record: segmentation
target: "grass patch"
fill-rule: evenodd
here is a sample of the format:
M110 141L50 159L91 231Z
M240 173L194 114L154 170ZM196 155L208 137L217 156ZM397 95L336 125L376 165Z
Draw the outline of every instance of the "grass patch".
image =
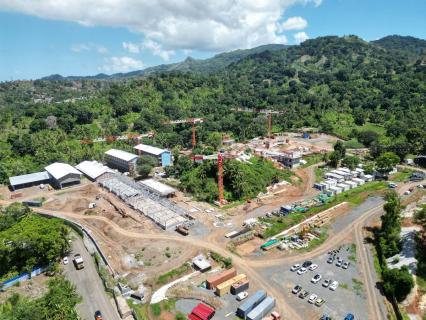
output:
M344 283L343 283L339 285L341 286L340 287L344 289L347 289L348 291L349 287L348 284Z
M371 252L373 256L373 262L376 273L377 276L381 279L382 272L382 268L378 257L377 252L375 247L372 247L371 250Z
M371 182L339 194L335 196L327 203L317 207L313 207L304 213L292 213L285 217L273 218L272 222L270 219L262 218L261 220L272 224L272 226L266 229L263 235L264 238L271 237L292 226L303 221L304 220L309 217L332 207L343 202L347 202L354 207L360 205L367 198L373 194L375 194L387 189L387 183L380 181Z
M156 280L156 284L160 285L165 284L174 279L184 274L190 270L191 269L188 263L184 263L184 264L177 268L173 269L170 271L166 273L159 276Z
M148 304L139 304L133 303L133 301L129 299L126 299L127 303L132 310L134 311L136 315L138 320L148 320L148 314L147 307L150 305Z
M313 154L312 154L302 157L302 159L308 162L300 167L305 168L318 163L322 162L323 160L324 155L319 153L315 153Z
M414 170L407 169L403 169L405 170L396 173L390 176L390 180L394 182L402 182L408 180L411 175L413 171Z
M317 167L314 169L315 177L315 182L322 182L320 181L324 180L324 175L325 171L326 171L324 167Z
M368 123L363 124L365 125L359 126L354 124L346 123L345 125L339 124L334 125L333 128L333 132L338 136L344 138L348 138L353 129L355 129L359 131L359 132L368 131L372 131L376 132L380 135L384 135L386 131L386 129L382 126L376 125L378 124Z
M356 246L353 242L353 244L351 244L350 249L350 255L348 257L349 260L355 263L356 261Z
M418 276L416 278L416 282L420 290L424 293L426 293L426 279L422 277Z
M159 303L155 303L157 304L151 304L150 306L152 314L156 317L159 317L161 314L161 307Z
M363 283L359 280L355 278L352 278L352 286L355 292L358 296L361 296L363 292Z
M232 258L229 258L231 257L226 258L219 254L213 251L211 251L210 254L211 258L218 263L220 263L224 268L229 269L232 267Z
M364 148L364 145L361 143L355 138L347 141L346 141L343 143L346 148L349 149L353 149Z

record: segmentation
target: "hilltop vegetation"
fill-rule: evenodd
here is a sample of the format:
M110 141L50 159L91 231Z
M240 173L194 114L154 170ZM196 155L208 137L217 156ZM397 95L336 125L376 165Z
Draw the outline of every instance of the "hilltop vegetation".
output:
M376 44L368 43L354 36L344 37L324 37L306 41L300 45L250 54L215 71L154 73L148 77L110 81L89 80L16 82L0 84L0 107L2 114L0 121L0 181L5 182L8 176L35 171L53 161L64 161L72 164L85 159L102 159L102 153L109 145L80 145L79 140L105 135L155 130L155 137L144 142L170 148L177 146L189 147L191 132L189 125L165 125L164 120L203 116L205 122L197 128L198 143L213 146L208 136L213 132L225 132L240 141L266 134L266 120L264 115L232 112L231 107L268 108L285 111L285 115L274 117L274 129L279 130L296 129L304 126L317 127L325 132L336 133L344 138L369 147L374 158L387 151L395 152L401 159L408 153L426 153L426 138L424 129L426 124L426 67L420 57L416 62ZM34 102L34 93L52 98L60 103ZM113 143L118 147L130 150L132 145ZM84 97L80 100L62 102L71 97Z

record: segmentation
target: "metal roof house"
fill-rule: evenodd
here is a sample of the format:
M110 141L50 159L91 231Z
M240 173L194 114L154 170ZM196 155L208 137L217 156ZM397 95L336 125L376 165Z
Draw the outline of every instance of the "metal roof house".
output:
M105 173L109 172L113 173L114 171L108 167L97 161L84 161L75 166L76 170L77 169L87 176L90 180L94 181L99 177Z
M115 149L111 149L105 152L105 159L109 167L117 169L123 172L130 172L135 169L136 164L138 157L137 155L121 150Z
M41 172L39 172L28 174L10 177L9 176L9 181L11 189L14 191L18 189L25 188L37 185L50 183L50 178L49 174L45 171Z
M139 182L141 184L151 192L155 193L161 197L173 197L175 194L177 190L165 184L160 182L153 179L147 179Z
M80 183L82 173L70 165L65 163L56 162L44 168L50 176L50 184L54 187L60 189L64 187L75 185Z
M134 148L138 154L139 155L146 155L155 158L159 166L165 167L166 166L171 165L171 153L169 150L163 149L148 145L143 144L139 144L134 147Z

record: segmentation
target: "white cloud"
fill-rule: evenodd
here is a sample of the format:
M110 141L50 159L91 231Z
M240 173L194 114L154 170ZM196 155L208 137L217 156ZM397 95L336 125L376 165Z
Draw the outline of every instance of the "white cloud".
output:
M169 57L175 54L175 50L163 50L162 45L150 39L145 39L142 44L142 47L147 49L151 51L153 55L161 57L163 60L167 61L171 58Z
M306 28L308 24L306 20L303 18L299 16L295 16L297 17L292 17L283 22L280 29L283 30L302 30Z
M43 18L76 22L86 26L101 26L124 27L134 32L143 34L144 39L151 40L159 45L161 49L156 49L157 54L165 57L170 56L172 50L186 49L210 51L221 51L239 48L246 48L269 43L282 43L284 39L282 36L279 23L286 9L297 4L305 4L320 5L320 0L264 0L260 1L248 0L212 0L208 1L192 0L147 0L143 1L129 0L32 0L0 0L0 6L3 10L16 11Z
M99 53L101 54L105 54L108 53L108 49L106 47L93 43L81 43L77 44L73 44L71 47L71 50L77 53L79 53L85 51L90 51L95 50Z
M127 72L135 70L138 70L144 67L144 65L142 61L125 56L117 57L113 56L115 57L105 58L105 64L97 69L100 71L112 73L121 72Z
M127 51L131 53L138 54L140 51L139 45L131 42L123 42L122 44L123 48L127 50Z
M299 32L293 35L294 38L296 43L300 43L305 41L305 40L309 39L309 37L306 32Z

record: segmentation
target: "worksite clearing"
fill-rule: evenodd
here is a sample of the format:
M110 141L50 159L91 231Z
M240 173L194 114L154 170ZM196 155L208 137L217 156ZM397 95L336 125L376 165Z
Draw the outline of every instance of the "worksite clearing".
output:
M190 195L165 185L162 189L170 191L170 197L156 193L151 189L169 183L170 179L157 177L145 185L124 174L108 171L93 181L84 179L81 184L60 190L35 186L12 192L5 189L4 194L10 199L18 193L17 201L36 199L42 201L41 213L57 216L82 224L88 229L102 250L124 297L132 299L134 309L152 316L148 303L153 293L169 283L177 281L163 293L175 302L174 310L162 310L160 319L172 318L177 311L186 315L196 312L200 301L215 310L212 319L233 318L244 302L236 299L238 293L247 292L248 298L257 294L259 290L265 290L265 295L259 302L265 310L254 310L253 319L261 319L257 313L275 320L272 311L284 312L285 318L300 319L315 319L325 311L337 317L344 315L344 311L354 307L357 317L365 318L367 314L366 294L361 281L362 275L355 257L348 270L338 269L328 272L326 276L341 279L349 288L339 288L337 293L324 288L325 305L317 307L292 295L291 290L301 277L288 269L302 256L319 264L321 269L328 267L324 250L332 241L335 248L345 244L348 249L355 240L348 228L375 207L381 205L381 198L369 198L358 208L345 201L332 202L336 194L328 194L314 187L316 182L315 169L320 163L322 154L332 150L337 138L323 134L311 134L309 138L302 138L300 134L289 133L270 139L254 139L246 143L236 143L226 146L227 152L238 154L248 148L278 164L283 153L294 152L300 154L300 162L291 169L294 175L291 183L282 181L268 187L266 192L253 199L223 207L197 201ZM208 279L221 273L233 265L236 274L223 280L223 288L209 288ZM202 265L208 265L204 271L192 259L201 254L206 258ZM314 154L318 161L304 166L303 157ZM351 192L361 185L348 182L343 192ZM309 278L303 286L311 288ZM357 290L350 288L353 278ZM359 179L348 175L345 179ZM141 287L144 292L136 294ZM176 281L186 275L184 280ZM141 297L135 300L134 295Z

